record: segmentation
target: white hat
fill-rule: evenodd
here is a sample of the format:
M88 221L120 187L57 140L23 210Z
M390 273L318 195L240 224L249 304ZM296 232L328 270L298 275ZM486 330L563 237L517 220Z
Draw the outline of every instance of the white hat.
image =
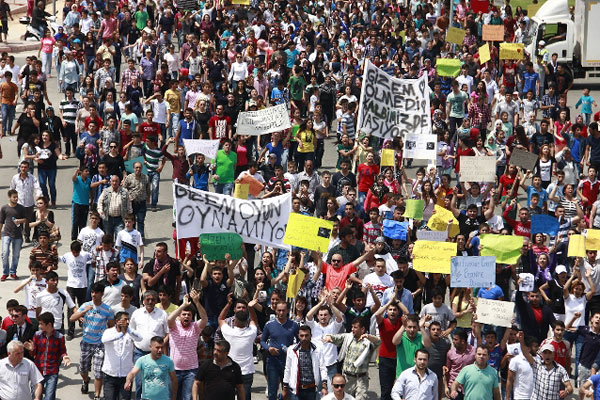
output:
M549 343L545 343L539 350L540 354L541 353L545 351L549 351L554 352L554 350L555 350L553 345Z
M544 40L541 40L538 44L538 45L542 46L546 46L544 45L546 44Z
M555 272L557 275L561 273L566 273L567 271L567 269L565 265L558 265L555 270Z

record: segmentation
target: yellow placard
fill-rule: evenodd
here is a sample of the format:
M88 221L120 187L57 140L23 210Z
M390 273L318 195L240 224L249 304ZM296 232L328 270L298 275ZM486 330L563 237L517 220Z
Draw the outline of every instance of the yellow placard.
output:
M448 222L451 218L453 221L449 231L449 236L452 237L456 236L459 232L459 225L458 221L454 216L451 211L444 208L436 204L434 209L435 213L431 217L428 222L428 226L431 230L436 231L446 231L448 228Z
M446 36L446 41L452 43L459 44L457 45L462 45L465 37L466 31L455 27L449 27Z
M481 256L496 256L496 262L502 264L513 264L517 262L521 256L521 251L523 244L523 237L514 235L482 234L480 237L480 243L482 247Z
M441 242L433 241L419 240L415 242L413 249L413 268L418 271L424 272L449 274L451 271L451 258L457 255L457 244L449 242Z
M287 286L286 294L286 298L290 299L291 298L295 298L299 291L304 280L305 274L301 269L297 269L295 274L289 276Z
M586 245L586 238L582 235L570 235L569 238L568 253L568 257L585 257L586 255L585 251Z
M394 160L395 152L393 149L383 149L382 152L381 157L381 161L380 163L381 167L388 166L394 166L395 164Z
M480 64L483 64L490 60L491 58L489 47L488 43L483 44L479 49L479 60Z
M520 60L524 58L524 43L506 43L502 42L504 43L500 43L500 49L499 58L501 59L516 60Z
M588 229L586 234L585 243L585 249L588 250L600 250L600 230L594 229Z
M232 0L231 4L238 5L250 5L250 0Z
M290 245L310 250L319 251L328 249L332 230L333 230L333 222L318 218L312 217L297 213L290 213L283 242Z
M240 199L244 199L244 200L248 199L249 191L249 184L235 183L233 197Z

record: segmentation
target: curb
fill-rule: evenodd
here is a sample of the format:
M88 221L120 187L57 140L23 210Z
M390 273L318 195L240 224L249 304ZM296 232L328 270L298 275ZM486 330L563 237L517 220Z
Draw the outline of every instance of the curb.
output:
M20 40L15 43L7 43L9 44L1 43L0 46L0 52L18 53L28 51L33 51L39 49L39 42L35 41L26 41ZM26 13L27 9L27 5L26 4L22 5L19 5L15 7L11 7L11 12L16 21L18 21L18 14L22 14Z

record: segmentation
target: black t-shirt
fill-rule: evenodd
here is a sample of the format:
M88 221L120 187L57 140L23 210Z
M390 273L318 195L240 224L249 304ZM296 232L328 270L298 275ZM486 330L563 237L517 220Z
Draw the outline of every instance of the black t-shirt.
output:
M166 283L165 280L165 275L153 286L147 286L147 290L157 290L159 286L163 285L172 287L175 290L177 282L177 278L180 274L181 276L181 272L178 261L170 257L169 261L170 265L170 269L166 276ZM154 269L155 258L152 258L144 267L142 273L146 273L151 277L155 276Z
M28 143L30 138L33 134L39 133L38 126L37 128L33 122L33 119L27 116L25 112L19 116L17 121L19 124L19 130L17 140L22 140Z
M348 184L355 189L357 185L356 181L356 177L354 173L350 172L345 176L339 171L332 175L332 186L336 188L336 196L342 196L342 189L344 185Z
M220 313L227 303L227 296L230 290L225 283L225 276L219 284L215 283L209 276L208 281L208 286L205 287L202 292L203 296L203 305L209 317L217 317Z
M327 211L327 199L330 197L335 197L335 189L333 185L326 187L319 185L315 190L314 198L314 202L316 210L316 214L319 215Z
M229 359L230 364L223 368L221 368L214 363L212 359L200 361L197 374L195 379L204 383L204 400L236 400L236 386L243 383L241 369L237 363Z
M486 221L485 217L481 216L477 216L476 218L469 218L466 214L460 213L457 218L459 223L460 233L468 237L470 233L474 231L479 229L479 225L480 225Z
M107 174L113 176L111 175L116 175L122 178L123 174L123 171L125 171L125 167L123 158L119 153L115 158L109 154L105 154L102 161L106 163L107 170Z
M546 134L540 133L536 133L532 136L530 141L532 145L532 149L535 154L539 153L539 151L543 144L550 144L554 142L554 138L552 134L549 132L544 133Z

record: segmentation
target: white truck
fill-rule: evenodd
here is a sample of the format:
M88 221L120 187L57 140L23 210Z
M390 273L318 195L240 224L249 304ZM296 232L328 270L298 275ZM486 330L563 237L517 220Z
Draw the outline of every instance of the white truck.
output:
M569 11L568 0L547 0L538 10L535 16L530 16L530 22L527 36L524 41L526 51L535 58L539 51L538 45L540 41L545 41L545 48L548 52L550 58L555 52L558 56L558 62L567 68L574 78L587 78L600 77L600 2L593 0L575 0L574 20L571 19L571 15Z

